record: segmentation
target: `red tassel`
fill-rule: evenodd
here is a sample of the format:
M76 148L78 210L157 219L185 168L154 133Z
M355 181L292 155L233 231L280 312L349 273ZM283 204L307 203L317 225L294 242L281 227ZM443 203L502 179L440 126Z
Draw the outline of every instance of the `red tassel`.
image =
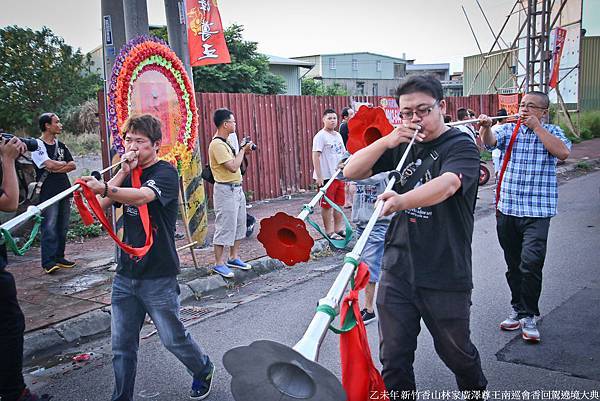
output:
M74 200L81 218L84 225L88 226L92 224L93 224L94 220L89 210L85 205L84 203L80 192L75 192L74 195Z

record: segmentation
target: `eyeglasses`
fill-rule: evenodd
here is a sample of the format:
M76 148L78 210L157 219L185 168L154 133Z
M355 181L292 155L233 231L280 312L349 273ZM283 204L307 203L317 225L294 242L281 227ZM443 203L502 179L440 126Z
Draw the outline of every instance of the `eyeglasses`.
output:
M545 110L548 108L538 106L532 103L528 103L526 104L521 104L520 103L519 108L526 110L524 109Z
M227 123L231 123L236 124L236 121L234 120L226 120L223 122Z
M412 119L415 114L420 118L424 118L428 116L438 103L437 99L432 105L428 106L420 107L413 111L402 111L400 112L402 119L407 120L408 120Z

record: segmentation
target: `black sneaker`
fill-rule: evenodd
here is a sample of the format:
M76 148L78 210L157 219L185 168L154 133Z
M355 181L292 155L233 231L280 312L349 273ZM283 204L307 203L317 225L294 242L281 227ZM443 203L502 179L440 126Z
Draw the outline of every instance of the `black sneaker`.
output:
M61 258L57 258L56 263L57 266L61 268L73 268L76 264L77 263L68 260L63 257Z
M364 324L367 325L372 322L377 320L377 318L374 312L368 312L366 308L365 307L362 311L361 309L361 314Z
M212 365L211 370L204 380L200 379L194 379L192 385L192 389L190 390L190 394L189 398L192 400L202 400L206 398L209 394L212 387L212 382L214 377L215 369L214 365Z
M53 262L50 263L44 266L42 266L43 269L46 274L51 274L60 269L60 267L57 263Z

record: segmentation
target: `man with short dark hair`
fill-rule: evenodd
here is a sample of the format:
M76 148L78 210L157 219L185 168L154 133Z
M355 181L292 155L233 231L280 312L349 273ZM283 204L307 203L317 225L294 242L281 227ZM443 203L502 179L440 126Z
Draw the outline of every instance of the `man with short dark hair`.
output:
M436 352L454 374L459 390L472 392L469 397L480 397L488 382L482 372L479 354L471 340L469 325L472 287L471 245L474 222L473 214L476 197L479 172L479 153L474 142L457 129L446 127L443 120L446 109L441 82L432 76L411 76L398 88L397 95L403 124L390 133L354 154L343 171L349 179L361 179L385 171L395 170L416 130L416 141L409 152L393 191L386 192L378 198L385 200L382 215L395 213L387 233L383 260L383 269L377 299L380 328L380 357L383 367L382 374L387 390L399 392L416 390L413 364L422 319L433 337Z
M477 133L474 127L471 123L467 123L455 126L460 130L468 135L475 141L476 139ZM470 119L474 116L471 111L465 108L459 108L457 111L457 117L458 121L465 121Z
M252 151L253 143L249 142L245 143L238 152L228 140L229 136L236 131L236 123L234 115L230 110L223 108L215 111L213 120L217 130L208 148L209 162L215 181L213 195L213 204L215 215L215 231L213 239L213 244L215 256L215 264L212 269L216 273L229 279L235 275L230 268L238 268L242 270L251 270L251 265L241 260L239 256L240 243L246 234L246 200L242 185L242 176L240 167L244 159L244 155ZM229 246L229 259L225 261L224 247Z
M348 127L348 122L353 116L355 112L354 111L351 107L344 107L342 110L341 114L342 120L339 127L339 132L343 140L344 146L346 146L348 139L349 132Z
M182 362L193 376L190 398L198 401L207 397L212 385L215 368L209 358L186 330L179 318L179 286L176 277L180 271L174 236L178 210L179 177L175 168L167 162L158 159L162 136L159 120L153 116L147 114L129 117L122 129L126 152L121 158L126 161L110 181L103 183L92 177L81 177L97 196L102 209L115 204L123 207L123 242L139 249L147 242L139 206L147 205L153 242L146 254L137 257L122 251L113 282L111 304L111 334L115 385L112 401L133 401L139 341L139 333L144 323L146 312L152 318L164 346ZM132 174L139 174L141 185L138 189L132 186Z
M570 154L571 143L559 126L543 122L548 117L549 99L544 92L532 91L523 96L520 104L519 113L522 124L516 135L511 152L507 156L509 143L515 129L515 123L504 124L492 132L491 121L485 114L480 116L481 123L480 134L485 145L490 149L499 149L501 153L500 165L505 158L510 157L500 185L500 191L497 207L497 233L507 266L506 278L511 292L511 310L508 317L499 324L502 330L516 330L520 328L522 337L525 341L535 343L541 341L535 318L540 315L538 303L542 287L542 269L544 264L550 220L557 213L558 190L556 172L557 160L565 160Z
M76 169L76 165L70 152L66 145L58 140L58 136L62 131L62 125L57 115L53 113L43 113L39 119L39 127L42 134L38 142L38 150L31 153L32 159L36 166L36 181L43 184L35 189L40 191L39 196L40 203L58 194L71 186L67 173ZM48 274L52 273L61 268L73 268L75 263L65 258L65 249L70 217L70 207L71 195L45 208L42 212L41 235L41 262L43 270Z
M16 285L13 276L6 270L7 264L7 250L3 240L0 244L0 401L39 401L39 397L29 391L25 384L22 372L23 364L23 347L24 341L23 336L25 328L25 319L18 302ZM17 210L19 197L19 189L15 165L15 160L26 151L25 145L18 138L14 137L8 141L0 138L0 211L12 212ZM47 400L44 395L40 400Z
M314 136L312 150L313 176L319 189L330 179L338 168L339 163L345 155L346 151L341 135L335 129L337 125L337 115L333 109L326 109L322 116L323 128ZM331 238L339 240L343 238L345 234L343 217L340 212L334 211L328 202L323 197L320 203L324 229L326 234ZM341 208L345 206L345 197L344 182L338 179L334 179L324 195Z

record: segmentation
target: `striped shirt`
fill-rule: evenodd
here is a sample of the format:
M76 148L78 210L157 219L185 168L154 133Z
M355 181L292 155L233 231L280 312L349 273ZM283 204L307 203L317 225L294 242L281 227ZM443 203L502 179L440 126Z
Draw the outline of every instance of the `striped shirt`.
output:
M499 211L504 214L519 217L551 217L556 215L558 196L556 170L557 158L548 152L539 138L533 131L524 125L522 125L513 145L512 152L501 185L501 191L498 206ZM500 165L501 167L515 126L514 122L501 125L495 133L497 141L496 147L501 151ZM543 124L544 128L551 134L557 137L570 149L571 143L559 126L548 124ZM487 147L491 150L495 147Z

